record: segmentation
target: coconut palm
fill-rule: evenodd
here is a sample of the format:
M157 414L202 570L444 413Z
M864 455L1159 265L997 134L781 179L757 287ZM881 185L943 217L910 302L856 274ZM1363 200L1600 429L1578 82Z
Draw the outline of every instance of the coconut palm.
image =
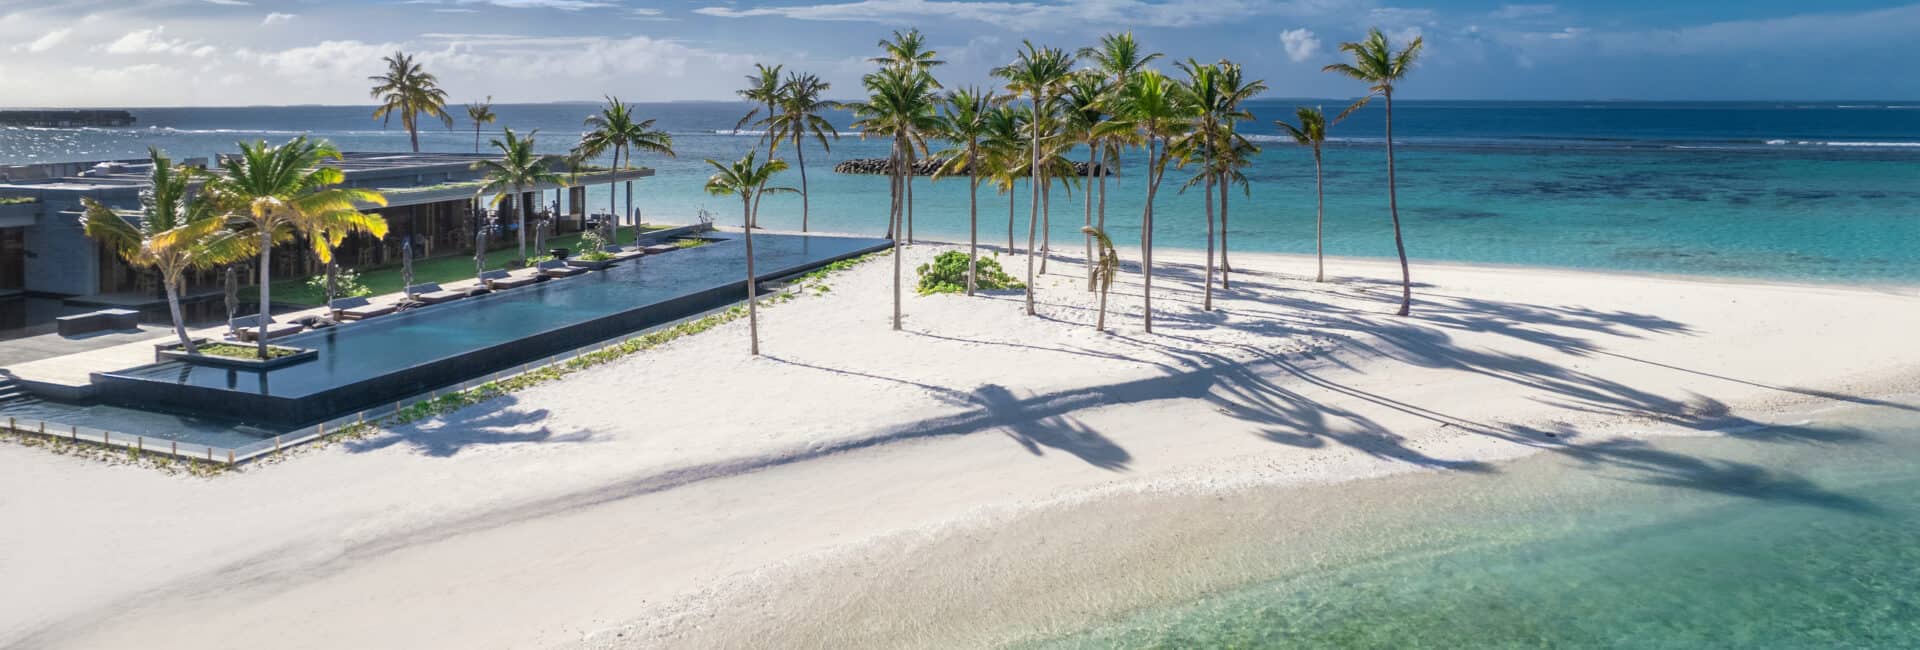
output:
M1403 276L1403 299L1397 315L1404 316L1410 315L1411 299L1411 283L1406 251L1397 210L1397 186L1392 129L1392 99L1395 86L1411 72L1423 47L1423 38L1417 36L1403 49L1395 51L1384 34L1377 28L1371 28L1365 41L1341 43L1340 49L1353 57L1354 62L1325 65L1324 71L1336 73L1369 84L1369 94L1359 99L1340 114L1336 121L1343 119L1365 105L1376 95L1385 100L1385 125L1390 211L1394 228L1395 241Z
M1215 225L1214 192L1217 186L1224 194L1226 177L1232 168L1235 152L1239 148L1232 125L1237 121L1254 117L1240 107L1244 102L1265 89L1263 82L1244 83L1237 65L1227 61L1204 65L1190 58L1176 66L1188 75L1181 92L1194 109L1193 128L1179 146L1183 166L1190 163L1198 164L1200 171L1189 185L1202 184L1206 187L1207 242L1206 284L1202 309L1212 310L1213 281L1215 277Z
M1145 69L1147 65L1163 56L1161 53L1144 51L1131 32L1103 35L1098 46L1083 48L1079 57L1093 63L1092 70L1106 75L1110 92L1125 88L1131 75ZM1109 129L1100 139L1107 149L1101 157L1103 164L1118 170L1124 146L1139 143L1138 133L1130 129ZM1105 231L1106 174L1099 179L1100 195L1096 225L1100 230ZM1110 108L1105 111L1110 119L1114 113Z
M156 148L148 149L152 166L148 187L141 191L141 210L138 220L131 220L91 198L82 198L84 212L80 221L86 235L105 244L131 266L153 268L160 274L173 325L183 350L190 354L196 352L194 341L188 336L179 298L187 270L213 268L247 256L246 239L234 237L225 229L226 221L212 202L195 193L193 186L203 175L197 168L175 165Z
M630 107L616 97L607 96L607 103L598 114L589 116L583 124L588 128L573 151L573 155L582 159L597 157L609 152L613 154L611 170L631 169L632 151L637 150L675 157L672 135L654 127L655 119L640 119ZM616 240L616 229L621 213L617 205L619 182L616 175L609 174L609 208L612 218L606 225L606 238L609 242ZM633 214L632 183L627 181L627 214Z
M1148 147L1146 194L1142 217L1142 257L1144 320L1146 331L1151 332L1152 322L1151 290L1154 201L1172 154L1172 143L1191 127L1191 120L1196 111L1187 100L1179 84L1157 72L1149 70L1131 75L1127 86L1116 94L1112 111L1124 120L1124 124L1136 129Z
M225 174L209 179L203 188L227 219L238 227L240 234L253 237L259 257L259 319L263 326L270 316L271 296L270 259L274 244L290 240L295 234L316 232L385 231L385 224L378 216L359 212L359 205L385 206L386 200L380 193L369 189L340 187L345 175L338 167L325 166L327 161L342 159L341 153L330 144L298 136L277 147L263 142L239 143L240 154L223 158L219 163ZM315 238L315 253L325 261L331 261L332 247ZM268 358L266 336L257 336L259 358Z
M1262 80L1247 81L1239 64L1223 60L1219 63L1222 104L1216 110L1222 115L1223 141L1217 152L1217 166L1221 177L1220 248L1221 287L1226 288L1230 286L1231 267L1228 256L1229 225L1228 218L1228 186L1236 177L1244 193L1250 196L1251 186L1239 170L1251 164L1250 157L1261 152L1259 147L1236 132L1238 121L1255 119L1253 115L1242 108L1243 104L1269 89Z
M759 195L767 193L787 193L797 191L787 187L766 187L773 176L787 169L786 163L779 159L769 160L762 164L755 161L757 151L751 151L740 160L730 164L724 164L710 159L706 161L716 169L705 185L706 192L718 196L739 196L743 204L743 226L746 261L746 279L751 355L759 355L757 324L757 293L751 224L757 221L753 213L757 208Z
M481 146L481 130L483 125L493 123L498 119L492 108L490 95L483 101L466 105L467 115L474 126L475 136L475 153L479 153Z
M1037 117L1052 107L1053 100L1063 92L1066 81L1071 75L1075 60L1073 56L1060 49L1035 46L1031 41L1023 41L1024 49L1017 54L1013 62L992 70L992 75L1006 80L1008 90L1015 94L1025 93ZM1037 288L1034 282L1034 250L1030 244L1028 252L1026 307L1027 315L1035 315L1034 294ZM1041 166L1041 129L1030 124L1030 170L1038 170ZM1038 220L1041 199L1039 174L1035 173L1031 185L1030 220Z
M923 72L927 74L933 89L941 89L941 84L932 75L931 69L946 63L936 58L937 52L926 49L925 38L917 28L911 28L906 32L894 31L891 39L883 39L876 44L884 51L882 56L870 58L870 62L880 64L886 68ZM908 244L914 241L914 216L913 181L915 176L909 156L909 171L904 180L903 192L905 234Z
M1006 250L1011 255L1015 249L1014 229L1015 225L1015 190L1018 179L1027 175L1024 136L1026 116L1024 112L1002 104L987 115L983 146L987 154L986 158L987 168L991 170L990 177L998 192L1008 195L1008 236Z
M1038 173L1032 177L1039 182L1041 199L1040 218L1036 224L1030 221L1029 248L1034 249L1036 232L1038 236L1038 273L1045 275L1051 253L1050 241L1051 225L1051 194L1056 180L1064 178L1069 195L1079 177L1068 155L1076 142L1065 127L1061 100L1057 99L1036 119L1028 108L1028 126L1039 130L1041 143Z
M830 152L829 135L837 140L840 136L834 126L822 114L833 105L821 97L832 85L811 74L790 74L787 81L780 87L777 112L763 120L773 140L772 151L776 151L782 140L791 140L801 180L800 193L802 204L802 232L808 231L810 214L808 185L803 142L806 137L812 136L825 152Z
M546 156L536 152L535 137L538 131L534 129L521 138L509 128L503 130L503 138L491 140L491 144L499 151L500 159L479 161L472 164L473 169L483 172L483 185L477 190L480 195L492 194L490 205L496 206L510 197L516 198L515 209L518 226L518 243L520 260L528 257L526 237L528 209L524 201L516 200L530 190L544 183L566 185L566 179L562 172L549 168Z
M776 113L776 106L780 99L782 82L781 75L783 66L779 65L770 66L756 63L756 74L747 76L747 86L735 92L742 98L752 103L754 107L736 123L734 130L738 131L747 125L770 116ZM771 134L763 131L758 142L766 142ZM773 147L769 144L769 158Z
M369 94L380 102L373 114L374 118L383 120L384 125L397 113L410 137L412 151L419 152L418 128L420 115L440 120L451 128L454 120L446 109L447 93L438 86L437 78L433 74L425 72L412 56L400 51L383 58L388 67L386 73L369 77L375 84Z
M1102 150L1099 126L1108 118L1104 105L1110 88L1104 75L1096 71L1082 70L1070 79L1063 97L1063 110L1066 120L1067 135L1072 142L1086 146L1088 151L1086 178L1088 182L1084 196L1083 234L1085 234L1085 258L1088 262L1089 291L1093 289L1094 275L1093 236L1085 231L1085 227L1093 225L1094 193L1091 181L1094 175L1103 173L1099 158Z
M1099 296L1096 325L1096 331L1104 331L1104 322L1106 311L1107 298L1113 281L1120 271L1120 262L1111 240L1106 233L1092 226L1084 226L1081 231L1097 241L1097 257L1093 258L1089 264L1094 282L1094 287Z
M893 328L901 329L901 243L904 191L915 151L925 152L926 137L939 129L933 79L927 72L900 67L889 67L865 76L862 81L869 93L868 101L841 105L855 114L854 126L861 130L862 138L887 136L892 142L890 161L892 201L887 236L893 240L894 266L894 305Z
M984 158L983 139L988 136L989 119L998 101L992 94L977 87L964 87L949 93L945 96L938 134L953 145L935 157L945 160L935 178L953 174L967 175L970 190L969 197L970 231L966 293L970 296L975 294L976 286L978 235L978 188L990 165Z
M1310 148L1314 157L1316 177L1316 255L1317 263L1316 282L1325 282L1323 240L1324 202L1324 189L1322 169L1322 149L1326 139L1328 125L1325 115L1319 108L1302 107L1296 109L1297 125L1278 120L1274 123L1298 144Z

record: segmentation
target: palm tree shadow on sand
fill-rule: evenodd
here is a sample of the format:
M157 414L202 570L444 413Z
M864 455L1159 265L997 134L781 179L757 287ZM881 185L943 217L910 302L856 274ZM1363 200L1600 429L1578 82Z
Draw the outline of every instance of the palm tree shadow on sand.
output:
M543 423L550 415L547 409L522 410L513 408L518 400L509 396L487 402L487 408L466 408L444 417L390 430L366 439L349 441L343 445L350 453L366 453L394 447L406 447L424 455L439 458L450 458L467 449L479 446L539 443L579 443L589 441L593 436L585 431L558 435Z

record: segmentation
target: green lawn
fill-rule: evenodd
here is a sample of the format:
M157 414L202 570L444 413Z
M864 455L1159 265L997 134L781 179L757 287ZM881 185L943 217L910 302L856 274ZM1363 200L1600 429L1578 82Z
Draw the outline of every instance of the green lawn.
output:
M454 255L414 261L414 284L452 282L473 278L475 274L472 256ZM275 304L319 305L325 302L324 293L309 286L305 278L274 281L272 294ZM403 289L400 265L394 265L358 269L361 281L377 295L399 292ZM547 248L565 248L578 250L582 233L574 233L547 239ZM515 249L509 248L489 252L487 261L489 270L505 268L505 264L514 257ZM633 227L619 227L618 239L623 245L631 242L634 236ZM660 230L670 226L642 225L646 231Z

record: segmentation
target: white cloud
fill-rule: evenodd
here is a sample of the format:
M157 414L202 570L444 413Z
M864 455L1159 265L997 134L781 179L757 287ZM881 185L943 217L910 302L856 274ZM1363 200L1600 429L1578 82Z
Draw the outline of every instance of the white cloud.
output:
M1304 28L1297 28L1282 32L1280 38L1289 59L1296 63L1304 61L1320 53L1321 42L1312 31Z
M202 0L207 3L224 6L251 6L252 2L245 0Z
M139 54L168 54L204 57L218 51L211 46L199 42L185 39L172 39L165 36L165 25L150 28L133 30L112 42L104 46L103 50L110 54L130 55Z
M552 9L564 11L572 11L616 7L618 3L601 0L408 0L402 4L414 4L427 5L438 4L467 6L472 5L480 5L514 9ZM451 10L437 10L449 13L456 12Z
M1550 4L1508 4L1490 13L1490 17L1500 20L1509 20L1533 18L1539 18L1554 15L1557 11L1557 6Z
M34 53L44 52L64 42L72 32L72 28L63 28L50 31L39 38L28 43L14 46L12 50Z
M263 18L261 25L268 26L288 23L297 17L297 14L273 12Z

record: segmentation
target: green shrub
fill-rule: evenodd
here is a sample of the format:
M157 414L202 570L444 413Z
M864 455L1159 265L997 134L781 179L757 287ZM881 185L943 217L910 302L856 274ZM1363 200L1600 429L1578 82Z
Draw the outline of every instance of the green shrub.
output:
M365 285L357 272L352 269L342 267L336 271L336 287L338 291L338 298L359 297L371 296L375 292ZM316 295L326 296L327 278L325 272L309 278L306 283Z
M965 291L969 257L961 251L949 251L939 254L931 264L923 264L917 269L920 279L916 290L922 295L937 293L960 293ZM984 290L1013 289L1025 289L1024 285L1005 272L997 261L991 258L982 257L976 260L976 288Z

